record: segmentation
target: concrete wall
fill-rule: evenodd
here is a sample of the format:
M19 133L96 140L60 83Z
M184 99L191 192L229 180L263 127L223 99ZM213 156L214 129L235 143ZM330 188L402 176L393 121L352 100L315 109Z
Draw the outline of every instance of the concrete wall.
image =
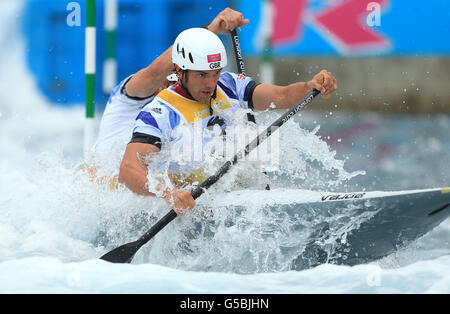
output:
M334 110L391 112L412 114L421 113L450 113L450 58L443 58L421 57L413 58L409 57L395 58L330 58L278 59L274 61L275 73L275 84L286 85L293 82L309 80L322 69L326 69L332 72L337 79L339 89L335 96L327 100L317 99L312 107L316 110ZM246 59L246 66L248 75L259 81L259 59Z

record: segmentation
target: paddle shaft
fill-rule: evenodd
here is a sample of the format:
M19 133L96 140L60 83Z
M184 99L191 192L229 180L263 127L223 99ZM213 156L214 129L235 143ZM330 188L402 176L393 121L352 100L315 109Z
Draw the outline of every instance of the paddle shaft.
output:
M235 29L230 32L232 40L235 56L236 61L238 70L238 73L241 74L246 75L246 72L241 50L240 45L240 43L238 35L236 29Z
M246 72L239 40L239 39L236 28L230 32L232 40L235 56L238 72L239 73L246 76ZM256 124L256 120L254 114L248 111L247 115L247 119L248 121ZM266 190L270 190L270 185L268 184L267 183ZM264 172L263 173L267 175L267 174L268 173ZM221 26L225 27L225 24Z
M235 29L231 31L230 32L232 40L237 67L238 71L238 73L243 75L246 76L246 72L242 54L242 50L241 50L239 38L236 29ZM251 112L247 113L247 117L248 121L255 123L256 123L255 117Z

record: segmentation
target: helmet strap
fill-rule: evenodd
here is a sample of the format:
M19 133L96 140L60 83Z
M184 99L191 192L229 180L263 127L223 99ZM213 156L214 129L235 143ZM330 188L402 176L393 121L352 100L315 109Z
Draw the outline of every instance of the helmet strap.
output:
M193 99L194 99L190 92L188 90L185 86L183 81L184 81L185 77L187 81L187 78L188 70L182 70L182 75L179 81L179 83L183 90L187 95Z

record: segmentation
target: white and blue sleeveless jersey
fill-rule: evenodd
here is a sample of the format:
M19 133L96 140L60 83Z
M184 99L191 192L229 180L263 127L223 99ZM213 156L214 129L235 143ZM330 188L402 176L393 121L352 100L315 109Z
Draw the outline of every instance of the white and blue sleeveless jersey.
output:
M133 76L129 76L118 84L112 91L104 111L100 124L98 137L94 147L94 152L97 154L109 154L113 148L114 149L124 150L125 147L129 142L131 138L136 118L144 106L150 101L154 99L153 95L147 98L137 98L126 95L124 88L126 84L131 78Z
M248 109L241 112L242 119L244 119L245 114L249 109L253 109L252 99L252 95L257 83L249 77L228 72L224 72L220 75L215 94L212 98L210 104L204 104L188 98L177 92L177 88L181 88L177 84L162 91L141 110L137 117L132 131L133 135L131 142L138 142L156 145L160 148L166 144L173 142L183 143L193 139L185 134L187 134L186 128L205 129L214 117L219 117L228 125L232 125L235 118L235 113L239 111L238 109Z

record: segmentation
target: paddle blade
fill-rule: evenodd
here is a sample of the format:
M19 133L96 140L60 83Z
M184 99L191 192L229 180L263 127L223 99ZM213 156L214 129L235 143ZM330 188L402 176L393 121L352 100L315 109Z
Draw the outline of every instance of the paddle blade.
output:
M177 217L175 210L171 210L162 218L142 236L137 240L133 242L128 243L121 246L100 257L100 259L110 262L115 263L130 263L137 251L158 233L162 229L171 221Z
M113 263L130 263L134 256L141 246L135 241L135 242L128 243L117 248L107 253L101 257L100 258L100 259Z

